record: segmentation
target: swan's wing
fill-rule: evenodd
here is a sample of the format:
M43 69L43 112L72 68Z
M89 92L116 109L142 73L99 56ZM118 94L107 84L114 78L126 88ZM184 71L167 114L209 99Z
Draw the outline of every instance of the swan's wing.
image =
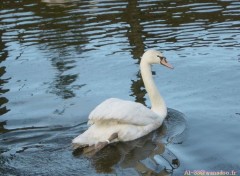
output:
M163 123L158 119L160 119L158 115L143 105L139 103L128 101L118 99L114 98L111 98L106 100L100 104L90 113L89 118L89 124L97 123L98 122L111 121L115 121L119 123L127 124L140 125L146 125L154 123Z

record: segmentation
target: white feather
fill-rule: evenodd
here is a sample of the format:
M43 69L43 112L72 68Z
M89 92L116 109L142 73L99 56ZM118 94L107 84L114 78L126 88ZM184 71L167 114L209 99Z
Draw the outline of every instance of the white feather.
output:
M158 119L158 115L143 105L139 103L128 101L123 100L115 98L111 98L106 100L99 105L90 113L89 118L89 122L90 124L99 122L108 121L115 121L118 123L122 124L141 125L139 126L147 125L151 123L155 123Z

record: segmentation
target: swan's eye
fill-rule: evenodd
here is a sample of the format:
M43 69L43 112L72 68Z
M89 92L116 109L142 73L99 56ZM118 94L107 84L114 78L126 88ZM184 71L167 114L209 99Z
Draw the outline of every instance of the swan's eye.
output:
M160 58L160 62L164 61L167 62L166 57L162 56L158 56L160 55L156 56Z
M167 63L166 57L163 57L164 61Z

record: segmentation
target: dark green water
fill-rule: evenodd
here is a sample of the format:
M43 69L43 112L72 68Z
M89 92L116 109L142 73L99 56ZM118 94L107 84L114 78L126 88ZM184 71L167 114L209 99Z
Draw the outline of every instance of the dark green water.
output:
M202 0L176 1L168 0L152 1L120 0L93 1L49 0L1 0L0 5L0 76L1 92L0 104L0 175L48 175L53 176L64 175L143 175L171 175L182 176L186 171L233 172L240 174L240 144L239 140L240 108L240 2L236 0ZM98 104L106 98L115 97L138 102L150 106L139 72L139 66L140 58L144 51L150 48L154 48L163 52L175 69L170 70L157 66L153 67L155 81L169 108L169 115L163 127L143 138L132 142L116 144L108 147L92 158L74 153L71 147L71 140L88 128L86 123L89 112ZM175 166L171 163L173 158L181 165ZM154 156L150 153L158 148Z

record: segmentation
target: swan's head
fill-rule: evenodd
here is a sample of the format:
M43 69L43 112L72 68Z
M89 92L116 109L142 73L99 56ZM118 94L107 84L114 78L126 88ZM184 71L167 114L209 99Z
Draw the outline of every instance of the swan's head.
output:
M149 50L148 50L144 53L142 57L141 62L147 62L149 64L160 64L169 68L173 69L173 66L167 62L166 56L165 58L162 53L156 50L152 49L151 49Z

